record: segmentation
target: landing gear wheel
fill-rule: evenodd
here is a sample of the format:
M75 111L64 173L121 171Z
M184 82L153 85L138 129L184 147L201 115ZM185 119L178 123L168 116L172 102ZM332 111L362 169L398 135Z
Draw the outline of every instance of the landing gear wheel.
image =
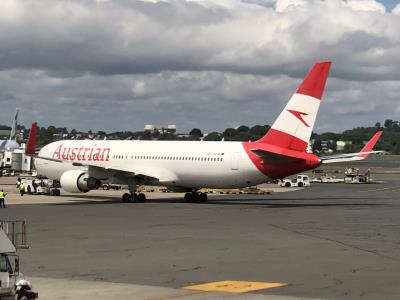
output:
M192 193L192 201L195 202L199 202L200 200L199 193Z
M207 202L208 198L207 200L207 194L205 193L201 193L199 194L198 195L198 200L201 202Z
M186 202L193 202L193 197L192 193L185 193L184 200Z
M131 194L127 193L124 193L122 197L122 201L125 203L128 203L132 201L132 197Z
M132 193L131 196L132 202L136 203L137 201L138 203L138 194L134 193Z
M146 202L146 198L145 194L141 193L139 193L137 197L138 201L138 202L142 203Z

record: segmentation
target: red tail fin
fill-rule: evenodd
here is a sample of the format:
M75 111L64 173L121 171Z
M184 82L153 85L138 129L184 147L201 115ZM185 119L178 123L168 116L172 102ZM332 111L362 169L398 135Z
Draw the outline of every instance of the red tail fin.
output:
M270 144L289 149L306 152L307 147L313 128L318 111L321 99L330 68L332 62L317 62L305 78L295 93L291 98L266 135L257 142Z
M36 145L37 127L37 123L35 122L33 123L32 124L31 129L29 135L28 141L26 146L25 153L27 155L35 155Z
M325 62L320 62L316 63L312 69L297 90L296 93L301 94L307 95L321 100L324 91L326 80L327 79L331 64L331 62L327 61Z

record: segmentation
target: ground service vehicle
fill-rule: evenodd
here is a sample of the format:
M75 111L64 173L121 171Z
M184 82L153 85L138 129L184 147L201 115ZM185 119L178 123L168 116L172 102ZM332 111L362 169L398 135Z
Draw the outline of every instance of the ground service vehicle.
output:
M38 293L32 290L32 286L30 282L24 279L23 274L19 272L19 258L16 249L2 229L0 229L0 300L32 300L38 298Z
M286 178L280 181L280 186L285 187L301 187L310 186L310 180L308 175L297 175L297 177L293 179L290 179Z

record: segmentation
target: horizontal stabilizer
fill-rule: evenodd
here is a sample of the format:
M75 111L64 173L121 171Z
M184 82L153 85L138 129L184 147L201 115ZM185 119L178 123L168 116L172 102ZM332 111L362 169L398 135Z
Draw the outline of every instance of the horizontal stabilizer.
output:
M366 158L369 154L379 154L385 152L383 151L370 151L368 152L362 152L345 154L321 157L320 160L321 158L322 163L326 164L329 163L333 163L346 162L362 160ZM363 155L367 155L364 158Z
M378 131L361 150L358 156L364 158L366 158L367 157L369 153L362 153L365 152L371 152L381 136L383 132L384 131Z
M383 151L373 151L373 149L382 134L382 131L378 131L369 141L362 149L360 152L356 153L341 154L329 156L325 156L320 158L323 164L331 163L335 163L346 162L362 160L368 157L369 154L376 154L383 153Z
M257 156L263 159L264 163L266 163L272 165L277 165L291 163L303 162L305 160L297 157L289 156L277 153L259 149L251 149L250 151L253 153Z

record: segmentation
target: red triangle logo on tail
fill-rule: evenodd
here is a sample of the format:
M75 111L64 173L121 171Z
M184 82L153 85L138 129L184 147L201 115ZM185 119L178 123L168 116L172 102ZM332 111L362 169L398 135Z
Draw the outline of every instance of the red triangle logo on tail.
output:
M309 115L306 113L294 110L287 109L287 111L291 113L292 114L303 123L306 127L310 127L303 118L303 116Z

